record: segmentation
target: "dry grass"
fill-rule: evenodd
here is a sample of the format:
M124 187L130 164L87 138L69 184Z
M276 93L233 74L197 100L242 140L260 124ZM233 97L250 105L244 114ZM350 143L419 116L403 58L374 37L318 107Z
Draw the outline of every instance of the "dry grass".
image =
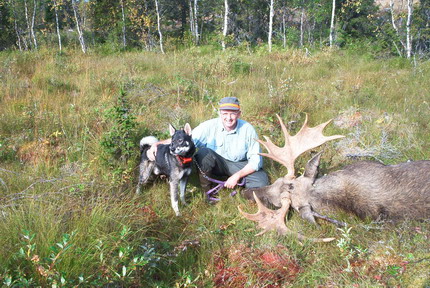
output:
M241 54L236 51L206 53L203 48L163 55L141 52L129 52L116 55L83 55L77 51L68 51L60 56L49 50L33 53L0 53L2 89L0 93L0 228L0 266L10 269L22 241L22 228L35 232L40 255L49 255L49 247L58 241L62 234L77 231L74 251L66 254L59 267L67 279L77 279L82 272L89 279L110 265L115 267L119 233L124 225L134 232L123 244L134 248L152 242L160 258L153 270L137 270L129 282L112 282L121 285L136 285L143 283L152 287L267 287L303 286L324 287L426 287L430 285L428 240L430 235L429 222L406 222L395 225L373 223L340 213L331 215L351 224L352 241L347 248L354 252L352 259L334 242L326 244L299 243L296 239L272 234L256 237L255 225L239 217L236 206L245 206L247 211L254 211L255 207L239 197L229 197L227 191L221 192L222 201L216 205L206 204L194 174L189 185L188 207L181 207L184 217L176 218L170 206L167 183L160 181L146 188L141 196L134 196L138 157L138 141L144 132L167 138L167 123L180 126L189 121L193 128L202 121L216 116L216 103L221 97L233 95L240 98L243 108L243 118L255 125L260 135L268 135L278 143L283 140L274 114L278 113L289 123L292 131L298 130L307 112L311 126L335 118L325 133L346 135L346 139L324 146L324 169L337 169L349 160L344 155L364 156L392 163L412 159L429 159L429 105L430 69L428 61L414 67L404 59L373 60L370 54L352 54L347 51L323 51L310 54L294 50L267 55ZM129 164L134 170L119 173L115 161L107 165L102 158L101 136L111 128L104 115L115 103L121 87L125 90L133 112L137 116L136 152ZM293 214L288 222L290 228L312 237L344 237L337 229L324 223L317 229ZM96 247L99 240L103 240L110 249L112 262L101 265ZM273 180L286 171L266 159L266 167ZM297 164L302 166L307 160L305 155Z

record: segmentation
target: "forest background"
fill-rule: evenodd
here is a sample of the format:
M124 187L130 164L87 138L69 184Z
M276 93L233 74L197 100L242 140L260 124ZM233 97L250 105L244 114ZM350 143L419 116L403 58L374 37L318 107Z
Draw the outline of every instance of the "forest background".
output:
M328 216L347 222L349 227L339 229L322 222L316 227L303 221L296 213L288 214L287 226L310 237L336 237L332 243L313 243L271 233L258 237L255 225L239 216L237 205L250 213L256 210L255 205L225 190L220 192L221 201L214 205L208 205L194 173L188 186L187 207L180 206L183 217L175 217L170 205L167 182L162 179L145 188L139 196L135 194L139 160L139 139L145 135L168 138L168 122L179 128L188 122L193 126L215 116L218 99L227 96L238 96L242 102L243 118L255 126L260 136L267 135L281 146L283 137L275 116L279 113L293 133L299 130L307 112L311 127L333 118L325 134L344 134L345 138L315 150L323 151L321 175L341 168L346 164L364 158L391 164L409 160L429 159L430 88L430 1L371 1L367 0L265 1L156 0L152 1L0 0L0 284L6 287L389 287L430 287L430 221L377 222L336 211ZM272 181L286 174L284 167L265 158L265 167ZM297 160L297 171L301 172L311 153L307 153Z

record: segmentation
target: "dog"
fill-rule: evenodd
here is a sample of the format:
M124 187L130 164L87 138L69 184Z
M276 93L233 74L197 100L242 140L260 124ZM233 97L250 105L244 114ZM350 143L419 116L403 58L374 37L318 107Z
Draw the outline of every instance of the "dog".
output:
M136 192L139 194L141 186L147 183L156 175L163 175L168 177L170 187L171 205L177 216L181 215L179 211L178 202L178 187L179 185L180 198L181 202L186 206L185 194L188 178L192 171L192 158L196 148L191 136L192 131L191 126L187 123L182 130L177 130L169 123L169 129L171 137L171 144L158 144L155 156L155 161L151 161L147 156L147 152L154 143L158 142L157 138L153 136L143 137L140 142L141 161L139 167L139 180Z

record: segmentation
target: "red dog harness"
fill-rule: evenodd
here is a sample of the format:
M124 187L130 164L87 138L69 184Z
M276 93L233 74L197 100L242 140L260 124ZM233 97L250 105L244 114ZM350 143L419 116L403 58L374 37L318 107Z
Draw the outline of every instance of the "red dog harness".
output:
M191 157L185 157L177 155L176 157L179 162L183 166L192 162L193 160L193 158Z

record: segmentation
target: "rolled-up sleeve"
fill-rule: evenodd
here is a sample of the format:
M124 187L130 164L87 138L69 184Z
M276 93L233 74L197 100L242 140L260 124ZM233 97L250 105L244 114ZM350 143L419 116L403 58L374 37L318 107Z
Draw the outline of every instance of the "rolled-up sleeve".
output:
M249 144L249 147L247 155L248 162L255 171L257 171L261 169L263 165L263 157L257 154L261 152L260 144L255 140L258 139L258 136L254 129L252 128L248 139L247 140Z

